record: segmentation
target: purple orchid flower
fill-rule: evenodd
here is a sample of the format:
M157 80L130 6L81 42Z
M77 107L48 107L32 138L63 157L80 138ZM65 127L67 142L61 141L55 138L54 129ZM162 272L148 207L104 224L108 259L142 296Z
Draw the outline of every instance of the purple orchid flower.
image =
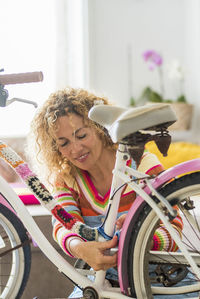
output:
M160 54L159 55L156 51L152 50L148 50L144 52L143 55L144 60L148 63L149 67L150 70L154 70L157 66L161 66L163 62L163 60Z

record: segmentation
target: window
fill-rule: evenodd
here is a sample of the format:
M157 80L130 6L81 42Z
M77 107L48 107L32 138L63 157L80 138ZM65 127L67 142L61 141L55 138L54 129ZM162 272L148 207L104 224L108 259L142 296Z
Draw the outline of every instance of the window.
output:
M78 0L74 1L68 0L4 0L0 0L0 10L1 14L0 25L0 34L1 38L0 53L0 69L4 67L5 73L15 73L35 71L42 71L44 75L44 81L41 83L36 83L16 85L8 85L4 87L9 91L9 98L17 97L36 101L39 105L56 89L68 86L79 87L85 87L87 84L88 77L87 24L87 1ZM5 108L0 107L0 137L20 136L24 136L28 133L30 121L34 117L35 109L33 106L18 102L16 102Z
M0 0L0 10L1 14L0 25L0 34L1 38L0 51L0 69L4 68L4 74L37 71L42 71L44 75L44 81L41 83L34 83L15 85L9 85L5 86L9 93L9 98L18 97L35 101L40 105L55 88L55 8L55 1L51 0L17 0ZM29 129L30 120L34 117L35 108L31 105L16 102L5 108L0 107L0 137L11 136L22 136L26 135Z

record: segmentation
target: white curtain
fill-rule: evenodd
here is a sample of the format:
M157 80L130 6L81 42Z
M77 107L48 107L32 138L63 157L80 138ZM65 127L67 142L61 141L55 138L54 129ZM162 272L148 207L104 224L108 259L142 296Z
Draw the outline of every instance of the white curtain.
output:
M87 0L60 0L55 2L56 30L56 57L55 74L56 88L62 88L67 86L80 87L86 87L88 80L88 55L87 46L88 42L87 40L88 36L87 31Z
M79 87L87 87L88 76L87 75L88 56L87 47L87 0L17 0L0 0L0 9L1 13L0 26L1 45L0 48L0 68L4 68L6 73L15 73L35 71L42 71L44 75L44 81L40 83L17 85L10 85L5 87L9 92L10 98L17 97L36 101L40 106L52 92L59 88L68 86ZM20 103L15 103L5 108L0 108L0 125L1 129L0 136L4 137L9 136L25 136L29 130L29 124L35 113L35 107Z
M37 83L14 85L9 85L4 87L9 91L9 98L17 97L35 101L40 105L49 95L55 88L55 73L54 69L55 63L55 13L54 4L55 0L6 0L0 0L0 10L1 14L0 23L0 34L1 38L0 51L0 68L5 68L5 74L36 71L42 71L44 75L44 81L41 83ZM29 124L35 112L35 108L31 105L17 102L5 108L0 108L0 135L5 137L8 136L23 136L27 134L29 130Z

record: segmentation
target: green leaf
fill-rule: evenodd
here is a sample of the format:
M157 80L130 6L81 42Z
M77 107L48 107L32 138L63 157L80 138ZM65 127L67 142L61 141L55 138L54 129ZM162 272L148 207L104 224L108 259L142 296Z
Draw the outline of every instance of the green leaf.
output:
M163 102L163 100L162 96L158 93L152 90L150 96L150 101L153 102Z
M174 101L170 99L167 99L163 101L166 103L173 103Z
M164 101L161 95L162 94L160 94L149 87L145 87L143 91L137 102L137 106L139 103L139 105L143 105L148 102L162 102Z
M150 87L146 87L142 92L137 102L137 104L141 105L145 104L145 103L150 101L151 94L152 90Z
M130 106L135 106L135 102L136 102L134 98L132 96L130 99Z
M185 96L183 95L182 95L178 97L176 101L179 102L181 102L186 103L187 101Z

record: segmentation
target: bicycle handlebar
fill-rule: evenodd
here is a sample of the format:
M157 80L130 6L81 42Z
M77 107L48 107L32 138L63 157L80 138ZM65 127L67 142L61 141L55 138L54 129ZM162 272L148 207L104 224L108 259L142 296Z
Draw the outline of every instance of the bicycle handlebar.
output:
M34 82L38 82L43 80L43 73L41 72L27 72L27 73L9 74L0 75L0 85L17 84L29 83Z

